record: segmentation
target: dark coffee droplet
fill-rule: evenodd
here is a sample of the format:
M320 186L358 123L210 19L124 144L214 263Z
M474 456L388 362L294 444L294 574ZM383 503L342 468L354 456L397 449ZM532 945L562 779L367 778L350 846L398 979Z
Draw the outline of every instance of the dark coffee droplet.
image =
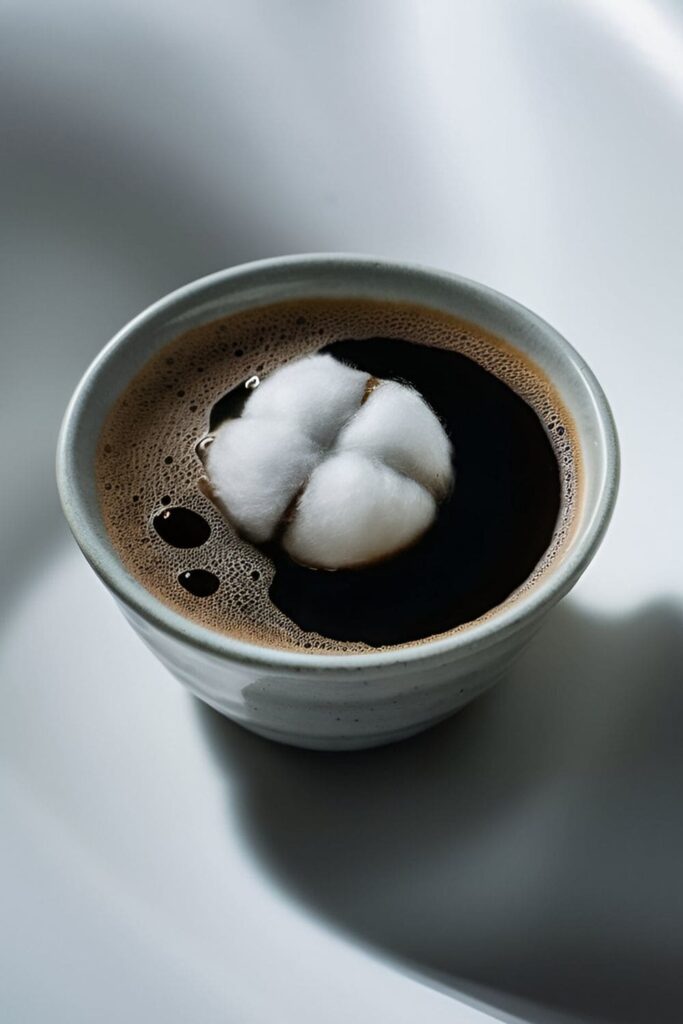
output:
M189 509L181 507L166 508L154 517L153 524L157 533L165 542L174 547L181 548L193 548L202 545L210 536L211 528L205 519L197 513Z
M218 577L210 571L202 569L196 569L183 572L178 576L178 580L182 587L195 597L206 597L210 596L216 592L220 585L220 581Z

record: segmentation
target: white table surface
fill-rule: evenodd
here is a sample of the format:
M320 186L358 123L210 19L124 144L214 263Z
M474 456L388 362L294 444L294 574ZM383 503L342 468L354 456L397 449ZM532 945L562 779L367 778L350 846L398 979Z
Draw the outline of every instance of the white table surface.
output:
M589 1021L663 1024L682 1020L683 899L683 559L681 543L683 404L683 8L649 0L291 3L5 1L0 7L0 253L2 484L0 672L0 1020L10 1022L362 1022ZM234 263L291 251L367 251L449 268L507 292L552 321L591 362L612 402L623 445L623 483L614 522L597 559L505 683L449 723L411 742L371 754L323 756L280 748L246 734L192 700L143 649L68 538L57 507L52 464L58 420L81 371L113 332L146 304L184 282Z

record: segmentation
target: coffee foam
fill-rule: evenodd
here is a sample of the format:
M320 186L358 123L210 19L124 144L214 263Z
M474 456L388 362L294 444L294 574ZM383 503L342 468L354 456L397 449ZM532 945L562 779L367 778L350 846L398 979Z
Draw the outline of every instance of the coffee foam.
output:
M532 363L504 341L444 313L404 303L381 303L368 300L324 299L287 302L230 316L196 328L175 339L153 357L115 402L102 430L96 457L96 483L103 520L113 546L127 570L164 603L182 615L206 627L251 643L286 649L324 653L359 653L379 650L362 643L333 640L301 629L271 602L268 591L275 572L267 555L238 536L198 484L204 470L194 448L208 431L211 408L227 392L255 374L263 378L274 369L345 338L395 337L464 354L507 384L531 406L545 426L561 471L562 507L551 545L531 576L505 602L482 617L486 619L536 585L562 551L570 535L580 488L578 449L571 419L549 381ZM167 546L153 528L152 519L165 505L182 506L203 515L211 527L211 536L199 549L183 550ZM179 573L201 568L215 573L222 582L217 592L201 600L184 591L177 581ZM450 632L467 629L467 623Z

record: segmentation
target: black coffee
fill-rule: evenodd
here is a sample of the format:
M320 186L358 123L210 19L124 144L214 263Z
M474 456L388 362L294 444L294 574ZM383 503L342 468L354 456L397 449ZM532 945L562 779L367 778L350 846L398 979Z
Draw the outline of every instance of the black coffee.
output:
M174 547L181 548L192 548L201 546L208 540L211 530L207 521L198 513L184 507L174 508L167 507L153 516L153 524L156 531L162 540Z
M418 642L455 630L490 612L533 583L556 554L568 531L575 499L575 452L568 417L544 376L502 341L433 311L400 304L323 300L283 305L215 322L176 339L147 365L114 406L100 440L97 463L98 488L105 524L124 563L148 588L177 610L211 628L261 643L302 650L350 652ZM287 360L321 349L373 376L407 382L421 393L445 426L454 446L455 485L430 530L411 548L379 564L353 570L315 571L292 562L275 542L259 550L236 535L202 488L203 467L194 449L201 437L225 418L238 415L248 392L243 384L254 374L262 376Z
M431 637L477 618L502 602L530 576L551 541L558 519L562 497L559 467L552 445L538 416L513 390L464 355L396 339L377 338L366 341L340 341L326 348L330 354L376 377L397 379L415 386L436 413L453 442L456 477L451 496L440 506L435 524L413 547L374 566L331 572L312 571L291 561L276 544L267 551L276 568L270 591L271 600L290 618L304 629L335 639L361 641L377 648Z

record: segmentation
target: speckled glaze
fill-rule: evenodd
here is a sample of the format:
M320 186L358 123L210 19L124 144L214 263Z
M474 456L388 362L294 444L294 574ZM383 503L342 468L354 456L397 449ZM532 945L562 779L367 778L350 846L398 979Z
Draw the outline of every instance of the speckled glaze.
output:
M477 283L441 271L364 257L337 255L313 255L277 258L229 269L185 286L147 309L115 336L85 373L67 409L58 444L57 473L62 505L73 534L88 561L115 596L130 623L167 668L197 696L252 731L281 742L318 749L359 749L402 739L444 719L497 681L531 638L545 613L572 587L594 555L610 520L618 485L618 444L611 412L599 384L583 360L553 328L519 304ZM110 544L100 516L94 482L95 449L102 422L112 402L151 355L178 334L204 322L242 310L287 299L312 297L348 297L409 301L448 312L499 335L528 356L552 379L575 423L582 462L583 496L573 537L541 582L500 612L451 636L393 652L328 656L275 650L239 641L193 624L160 602L124 569Z

